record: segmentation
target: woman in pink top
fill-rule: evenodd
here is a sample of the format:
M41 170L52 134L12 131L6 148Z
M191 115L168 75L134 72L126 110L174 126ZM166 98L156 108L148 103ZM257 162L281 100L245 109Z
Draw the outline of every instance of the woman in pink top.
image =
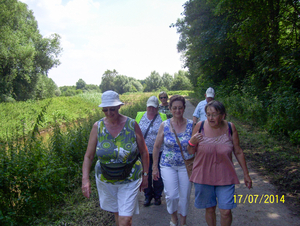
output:
M208 226L216 226L216 214L215 212L218 199L218 205L221 215L221 225L231 225L232 219L231 209L236 207L236 203L234 203L234 198L235 184L240 184L232 161L232 152L235 155L244 173L244 178L245 184L250 190L252 183L248 170L242 149L239 144L239 140L238 133L233 123L225 121L226 113L224 105L218 101L211 101L206 105L205 110L207 118L205 121L198 122L193 131L192 136L189 142L188 150L191 155L196 153L193 168L193 172L190 179L195 184L195 208L205 208L206 212L205 216Z

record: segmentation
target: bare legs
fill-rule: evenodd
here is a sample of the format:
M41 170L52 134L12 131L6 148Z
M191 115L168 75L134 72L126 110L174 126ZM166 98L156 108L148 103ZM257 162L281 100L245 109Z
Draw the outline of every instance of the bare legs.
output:
M230 209L220 209L221 219L221 226L230 226L232 222L232 214Z
M216 211L216 206L208 208L206 208L205 218L208 225L209 226L216 226L216 216L215 209ZM232 214L230 209L218 209L220 210L221 218L221 226L230 226L232 222Z
M208 225L209 226L216 226L216 216L215 209L216 211L216 206L213 207L207 208L206 207L205 217L206 221Z
M115 211L114 215L116 224L116 226L131 226L132 224L132 216L119 216L117 211L116 213Z

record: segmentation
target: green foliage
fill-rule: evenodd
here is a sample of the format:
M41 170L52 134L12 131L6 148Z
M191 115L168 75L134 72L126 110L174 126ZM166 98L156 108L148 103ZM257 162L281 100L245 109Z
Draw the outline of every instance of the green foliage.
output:
M157 91L162 85L163 87L163 81L161 77L158 72L154 71L152 71L150 75L151 76L148 76L145 80L145 87L144 91L146 92L150 92Z
M94 111L91 109L100 103L99 95L95 94L82 94L76 98L72 97L64 98L53 98L51 103L43 102L43 106L36 117L34 129L30 131L31 137L25 137L26 128L20 128L24 133L21 137L17 132L8 139L0 143L0 209L0 225L32 225L36 222L40 221L41 216L45 214L48 210L54 208L80 186L83 157L87 146L90 133L93 123L104 116L99 107ZM62 100L65 106L70 105L76 107L71 110L77 114L82 113L80 108L88 102L93 104L89 113L84 119L70 120L62 126L57 115L52 115L52 129L50 137L46 142L37 132L39 124L41 125L46 121L50 111L63 103L56 100ZM132 94L120 95L121 100L126 104L120 108L121 113L135 119L137 111L141 111L146 109L146 101L152 95L158 95L151 93L140 93ZM62 216L60 215L51 216L51 220L54 224ZM71 111L63 113L66 118L70 118ZM37 109L41 107L39 101L32 101L32 104L38 104ZM23 113L27 110L23 108Z
M292 142L300 144L300 140L298 139L299 133L299 129L300 117L299 119L300 111L300 94L294 91L293 87L282 87L278 89L278 92L274 93L270 101L272 104L268 108L269 115L268 119L267 128L271 134L280 134L291 135Z
M187 90L192 89L192 85L190 81L187 77L188 72L182 71L181 70L177 73L175 73L174 78L174 79L171 84L171 90Z
M101 84L100 85L100 90L101 88L102 92L104 92L108 90L114 90L114 80L118 73L115 69L113 71L107 70L106 70L102 76Z
M40 74L48 75L47 73L50 69L59 65L60 63L57 58L62 50L60 47L60 36L56 34L51 35L49 38L43 38L39 33L38 27L32 11L28 10L27 5L17 0L0 1L1 12L0 10L0 95L8 98L1 98L1 101L9 101L13 98L18 101L22 100L33 99L35 98L36 85L39 79Z
M2 129L0 132L0 140L10 139L14 135L22 136L24 132L26 136L28 134L33 130L35 121L39 113L43 107L47 105L48 109L44 116L44 120L39 124L40 129L45 130L50 128L53 124L53 117L56 117L56 121L59 123L65 123L83 118L86 118L89 114L93 114L98 107L101 101L101 93L83 93L77 96L67 97L54 97L49 105L49 99L39 100L32 100L24 102L0 103L0 120ZM24 128L16 130L15 132L15 128Z
M40 74L36 85L35 94L35 99L43 99L55 97L60 95L60 92L57 86L52 79L47 77L46 75Z
M164 73L162 77L163 83L163 87L167 88L163 90L170 90L171 88L171 87L174 77L167 73Z
M135 78L124 76L126 75L118 75L118 72L115 70L112 71L108 70L103 74L100 86L100 87L103 92L108 90L112 90L120 94L122 94L128 92L139 92L143 91L143 87L141 83L137 80Z
M81 89L81 90L85 89L86 85L86 84L83 79L79 79L76 83L76 89Z
M300 27L299 13L300 9L300 1L294 1L244 0L221 0L217 1L203 0L194 0L185 2L183 16L185 17L170 26L176 27L180 37L177 47L184 57L185 65L189 70L188 76L196 91L202 96L209 85L216 89L216 99L223 99L231 113L237 117L260 125L273 134L282 134L290 137L295 144L298 139L297 125L299 125L300 61L299 47Z

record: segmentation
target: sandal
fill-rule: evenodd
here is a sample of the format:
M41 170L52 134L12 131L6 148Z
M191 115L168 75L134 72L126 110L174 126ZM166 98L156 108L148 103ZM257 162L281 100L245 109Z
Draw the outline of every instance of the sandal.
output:
M177 222L176 224L171 221L170 222L170 226L177 226Z

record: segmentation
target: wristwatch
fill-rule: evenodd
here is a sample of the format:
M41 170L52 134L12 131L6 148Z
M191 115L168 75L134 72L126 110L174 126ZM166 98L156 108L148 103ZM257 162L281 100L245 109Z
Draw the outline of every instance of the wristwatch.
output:
M148 176L148 174L149 173L145 172L144 171L143 176Z

